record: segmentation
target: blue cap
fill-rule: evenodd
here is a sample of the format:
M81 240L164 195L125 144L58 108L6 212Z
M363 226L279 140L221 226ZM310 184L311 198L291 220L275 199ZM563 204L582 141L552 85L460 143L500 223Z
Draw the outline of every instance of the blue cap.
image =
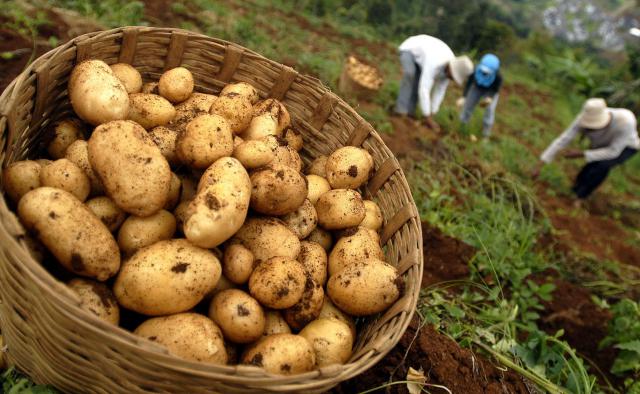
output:
M489 87L495 80L498 71L500 67L500 60L496 55L492 54L485 54L482 58L475 71L475 79L478 84L483 87Z

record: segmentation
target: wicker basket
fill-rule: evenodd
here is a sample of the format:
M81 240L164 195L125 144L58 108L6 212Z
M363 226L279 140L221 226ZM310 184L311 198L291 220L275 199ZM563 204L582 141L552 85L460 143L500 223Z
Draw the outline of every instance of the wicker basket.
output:
M125 62L136 66L146 80L157 80L164 70L182 65L193 71L198 91L215 94L228 82L245 81L255 86L262 97L274 97L283 101L291 113L294 126L303 133L305 143L303 157L306 162L319 154L327 154L344 145L362 146L374 156L376 172L364 191L366 197L374 200L382 207L384 222L381 237L388 261L397 266L405 281L405 291L399 300L384 313L359 322L359 332L353 355L347 364L329 367L290 377L271 375L253 365L217 366L185 361L172 356L162 347L102 321L79 307L79 298L31 257L24 230L4 198L0 198L0 254L0 328L8 346L7 358L39 383L48 383L69 392L126 393L143 392L222 393L285 392L322 392L374 365L397 343L407 327L416 307L422 273L422 245L419 218L408 185L397 161L371 126L350 107L316 80L232 43L177 29L138 27L127 27L83 35L41 56L13 81L0 97L0 126L3 169L8 163L40 154L51 124L72 113L66 89L69 74L75 64L87 58L98 58L110 63Z

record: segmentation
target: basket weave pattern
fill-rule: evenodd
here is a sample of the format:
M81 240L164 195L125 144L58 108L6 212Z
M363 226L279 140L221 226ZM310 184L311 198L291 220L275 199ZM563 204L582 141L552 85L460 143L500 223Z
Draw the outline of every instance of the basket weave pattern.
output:
M197 91L217 94L226 83L244 81L256 87L262 98L273 97L283 101L291 115L293 124L304 136L303 158L307 163L318 155L326 155L344 145L361 146L373 155L376 172L364 190L364 197L377 201L385 217L381 237L388 262L396 266L404 279L405 289L400 299L385 312L360 322L353 355L346 365L328 367L295 376L274 376L252 365L220 366L195 363L176 358L161 347L120 328L105 323L80 307L79 297L49 274L30 254L24 230L4 198L0 198L0 327L8 347L8 359L38 382L49 383L67 392L124 393L144 392L223 393L284 392L322 392L374 365L396 344L407 328L417 303L422 273L422 239L418 213L408 185L397 161L372 127L347 104L314 79L233 43L177 29L141 27L125 27L81 36L41 56L13 81L0 97L0 149L3 168L14 161L34 157L42 151L50 125L72 114L67 91L68 79L73 66L84 59L97 58L110 64L118 62L130 63L140 71L146 81L159 79L163 71L181 65L193 72Z

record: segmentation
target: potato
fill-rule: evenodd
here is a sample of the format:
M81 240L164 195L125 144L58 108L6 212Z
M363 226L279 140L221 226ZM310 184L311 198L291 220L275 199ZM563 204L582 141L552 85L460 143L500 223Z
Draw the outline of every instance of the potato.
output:
M322 367L333 364L345 364L351 356L354 338L348 325L338 319L328 318L321 318L311 322L298 334L308 340L314 350L317 367Z
M238 284L243 284L248 281L254 267L254 257L250 250L240 244L231 244L224 250L223 273L231 282Z
M158 147L170 165L177 165L179 161L176 151L176 142L178 138L178 132L167 127L163 126L154 127L149 133L148 133L152 140Z
M167 124L175 117L176 111L172 104L164 98L158 95L146 93L134 93L129 96L130 105L127 119L131 120L139 124L144 128L148 130L158 126L162 126Z
M318 317L323 304L324 296L323 287L317 283L308 275L305 282L304 292L300 301L291 307L283 310L283 315L286 321L291 328L297 331L301 330L305 326L310 322L314 320Z
M47 150L50 156L54 159L59 159L64 157L68 147L74 142L78 140L83 140L84 138L83 132L81 128L80 122L74 119L66 119L56 124L54 131L55 134L52 140L49 144Z
M234 147L234 151L238 146L244 142L244 140L240 137L236 135L235 134L233 139Z
M336 243L328 258L328 271L330 276L334 275L347 266L356 262L373 258L385 261L385 256L380 244L380 240L378 235L375 231L365 227L359 226L359 227L346 230L342 237Z
M253 169L264 166L272 162L275 158L275 154L270 145L270 144L262 140L249 140L241 143L236 147L234 149L233 156L241 162L246 169Z
M270 310L265 312L265 326L263 336L266 336L276 334L290 334L291 330L279 311L274 311Z
M115 120L122 120L126 118L129 110L129 98L125 87L105 62L98 60L87 60L74 67L69 78L68 89L70 101L75 112L81 119L95 126Z
M176 219L171 213L165 210L161 210L151 216L145 217L129 216L120 227L117 238L119 247L124 254L129 255L140 249L160 241L171 239L176 231Z
M45 159L36 159L35 162L39 164L42 167L49 164L53 162L53 160Z
M331 187L328 181L324 178L317 175L310 174L306 176L308 188L308 192L307 199L309 199L312 204L316 204L321 195L331 190Z
M283 309L291 307L300 301L304 293L306 280L304 268L298 261L284 257L273 257L257 265L250 277L249 282L249 288L251 295L259 301L264 306L274 309Z
M271 258L277 256L286 257L292 259L296 259L300 251L300 242L296 235L284 225L283 221L273 218L249 218L235 235L234 240L242 243L246 248L250 250L255 259L255 264L258 264Z
M284 130L283 136L289 146L298 152L302 149L303 145L303 138L301 134L296 130L290 127Z
M189 205L187 209L184 225L184 232L187 238L196 245L207 248L211 248L219 245L234 235L241 227L245 221L248 211L251 192L251 184L248 174L240 162L233 158L227 157L216 160L206 171L201 178L197 195Z
M187 124L185 131L179 134L176 143L176 152L179 159L184 163L194 168L204 169L220 158L230 156L233 151L233 138L231 130L227 121L222 116L205 114L197 117Z
M314 242L319 244L326 252L330 251L333 245L333 238L330 232L327 231L318 226L311 233L306 239L306 241Z
M378 205L374 201L368 200L364 200L365 212L365 217L360 225L371 229L377 232L382 226L383 222L383 218L382 213Z
M255 341L261 337L264 331L265 323L265 319L264 312L258 301L242 290L234 289L230 289L219 292L215 295L210 305L209 312L209 317L221 328L225 338L236 343L250 343Z
M11 164L3 170L2 176L4 189L14 203L18 203L24 194L41 186L40 179L41 166L37 161L25 160L23 161L18 161Z
M249 348L242 357L242 363L252 365L263 368L268 372L275 374L286 375L291 375L298 374L310 371L314 368L315 362L315 354L309 342L304 338L297 335L287 334L273 334L265 337Z
M345 146L334 151L328 158L325 166L327 175L326 177L333 189L357 189L368 181L374 170L374 162L372 156L364 149L351 146Z
M326 252L321 245L315 242L307 241L301 241L301 249L297 259L304 267L306 272L314 281L322 286L326 283L327 275L327 256Z
M221 275L219 280L214 289L208 294L206 298L211 298L220 292L229 289L233 289L237 288L237 285L232 282L227 278L223 275Z
M205 113L209 113L210 108L213 103L217 98L217 96L209 94L194 92L188 99L182 102L175 107L178 112L188 112Z
M295 211L283 216L282 219L288 228L300 239L306 238L317 226L317 215L313 204L307 199L305 199L302 205Z
M88 145L87 141L81 140L76 140L66 150L65 158L69 160L79 167L89 179L90 183L90 195L102 195L104 192L104 187L101 181L93 170L89 161L88 152Z
M278 165L270 165L256 171L251 174L251 181L252 187L250 204L252 209L259 213L278 216L293 212L299 208L303 203L307 194L307 186L304 177L297 171L289 167Z
M329 157L322 155L317 157L308 167L307 170L307 175L316 175L326 179L327 175L326 168L326 163Z
M142 314L152 316L173 314L187 311L196 305L210 292L214 289L221 274L220 262L211 251L197 247L184 239L172 239L158 242L138 251L124 263L116 279L114 287L114 292L119 303L126 308Z
M72 194L63 190L49 187L40 187L25 194L20 201L18 207L18 213L21 221L27 229L31 230L65 268L79 275L94 278L100 281L104 281L117 273L120 267L120 254L115 240L107 227L85 206Z
M261 101L254 105L253 110L253 117L266 113L270 114L277 122L277 135L281 135L283 131L291 125L291 119L289 113L286 108L282 103L275 99L271 98Z
M258 93L256 89L251 84L244 82L237 82L225 86L220 93L221 96L233 93L238 94L245 97L250 101L252 105L256 103L259 99Z
M181 202L185 201L189 201L193 199L197 192L197 188L198 180L186 174L180 174L179 177L181 181L181 185L180 200Z
M252 119L252 106L248 97L235 93L231 93L224 95L220 95L213 103L210 109L210 114L219 115L227 120L234 134L240 134L248 127Z
M331 230L335 230L358 226L364 218L366 213L362 198L358 192L350 189L335 189L322 194L315 205L319 223L324 229Z
M116 231L126 219L126 213L121 209L109 198L105 196L99 196L85 202L85 205L92 211L94 215L100 219L103 224L112 232Z
M187 218L189 204L192 202L188 200L186 201L181 201L176 207L173 211L173 214L176 220L176 230L179 232L184 233L184 223Z
M279 164L287 166L299 172L302 171L303 163L298 153L294 149L287 145L280 145L275 148L274 153L275 156L272 164ZM284 142L281 138L278 140Z
M117 325L119 324L120 316L119 307L115 297L110 289L105 284L85 279L76 278L70 281L67 285L79 296L81 303L81 307L90 311L104 321Z
M252 118L248 126L241 136L245 141L256 140L260 140L266 137L279 135L277 119L269 113L263 113Z
M178 103L187 100L193 92L194 86L194 81L192 73L187 69L183 67L177 67L164 72L161 76L158 83L158 90L160 95L173 103Z
M180 200L181 190L181 180L176 174L172 172L171 177L170 187L167 202L163 208L169 211L173 210L177 205Z
M158 83L156 82L147 82L149 83L144 83L142 86L141 93L159 94Z
M318 319L325 318L329 318L336 319L346 324L349 328L353 338L356 339L356 327L355 322L353 317L347 314L339 309L332 303L330 298L325 294L324 302L319 315Z
M364 316L382 312L394 303L399 297L402 284L397 272L396 268L380 260L370 259L350 264L336 274L330 276L327 286L327 291L333 303L341 310L354 316Z
M119 79L124 86L128 94L137 93L141 92L143 83L141 75L135 68L128 64L124 63L117 63L110 65L110 67L115 76Z
M221 330L215 323L205 316L193 313L183 313L175 315L148 319L135 329L134 334L159 344L167 348L170 353L187 360L206 363L223 365L227 363L228 358Z
M90 180L81 168L68 159L59 159L42 168L40 172L40 184L43 186L53 187L67 191L71 193L81 201L85 201L90 192L91 188Z
M164 207L168 199L171 183L171 172L169 164L153 141L142 127L132 121L113 121L97 127L88 142L89 160L93 169L102 181L106 192L120 208L131 214L143 217L152 215Z

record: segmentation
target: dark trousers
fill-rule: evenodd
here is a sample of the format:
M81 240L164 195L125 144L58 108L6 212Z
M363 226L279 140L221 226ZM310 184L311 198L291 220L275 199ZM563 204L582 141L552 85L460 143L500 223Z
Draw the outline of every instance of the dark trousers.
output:
M417 64L413 55L408 51L400 51L400 61L402 66L403 74L397 99L395 110L397 114L413 116L419 100L418 91L421 73L421 67Z
M584 166L577 176L575 183L572 189L578 198L583 199L588 197L606 178L611 168L621 164L633 156L638 151L635 149L626 147L618 157L610 160L594 161L589 163Z

